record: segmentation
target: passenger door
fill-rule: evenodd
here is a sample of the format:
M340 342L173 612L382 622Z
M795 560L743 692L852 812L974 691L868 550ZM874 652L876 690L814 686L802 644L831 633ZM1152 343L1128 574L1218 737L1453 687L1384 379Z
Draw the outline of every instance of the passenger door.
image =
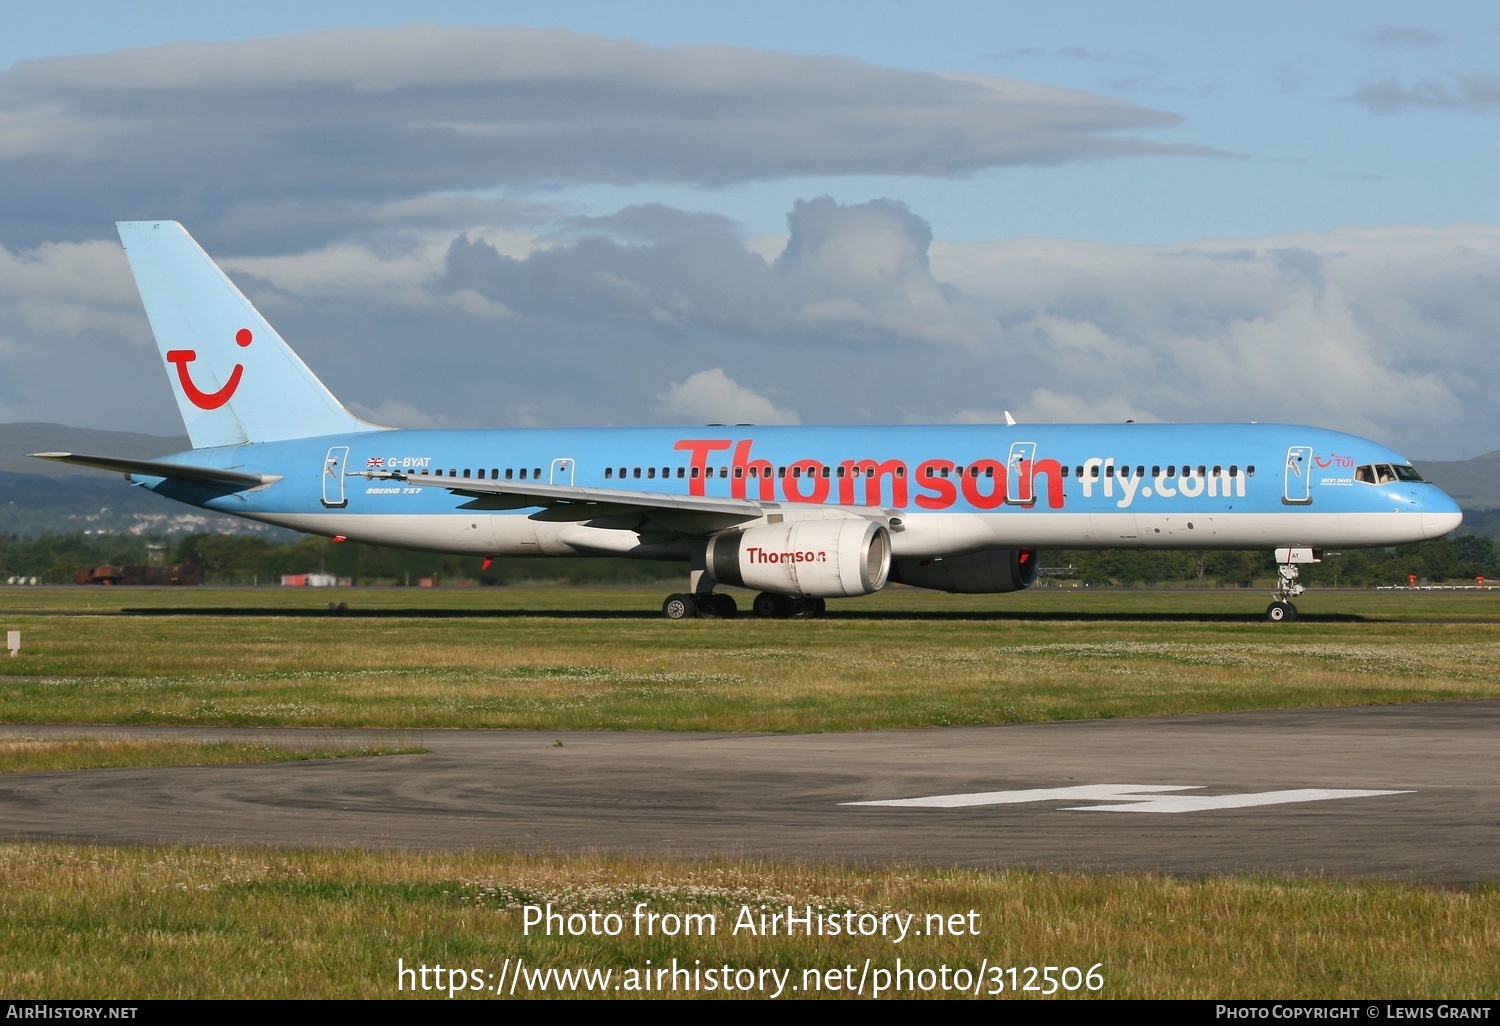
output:
M1285 469L1283 503L1289 505L1306 505L1312 502L1311 490L1312 448L1308 446L1292 446L1287 450Z
M349 451L348 446L334 446L329 449L325 459L322 478L322 505L331 508L340 508L348 506L345 492L345 466Z

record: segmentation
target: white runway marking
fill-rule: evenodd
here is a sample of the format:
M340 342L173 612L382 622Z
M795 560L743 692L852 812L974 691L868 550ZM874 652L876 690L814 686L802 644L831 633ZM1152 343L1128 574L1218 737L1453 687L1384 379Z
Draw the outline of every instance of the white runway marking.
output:
M1252 793L1217 795L1187 795L1166 793L1200 789L1189 785L1100 784L944 795L917 798L841 803L854 806L930 808L960 808L992 805L1087 800L1118 803L1067 807L1059 811L1146 812L1168 814L1412 793L1404 790L1373 790L1306 788Z

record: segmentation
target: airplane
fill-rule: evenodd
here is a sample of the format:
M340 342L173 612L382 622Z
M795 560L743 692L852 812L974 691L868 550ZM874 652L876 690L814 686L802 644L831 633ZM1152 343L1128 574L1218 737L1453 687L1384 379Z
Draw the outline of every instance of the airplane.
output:
M755 589L754 612L763 617L810 617L823 612L826 598L871 594L893 582L953 593L1009 593L1036 583L1040 548L1275 549L1279 583L1265 616L1275 623L1297 619L1298 567L1318 560L1323 547L1384 547L1442 537L1461 524L1460 508L1397 453L1373 441L1326 429L1278 424L1122 424L992 425L405 430L368 423L344 407L182 227L172 221L134 221L116 225L193 447L152 461L70 453L36 453L37 458L119 472L134 484L194 506L334 539L492 558L498 555L620 556L687 563L688 590L667 597L661 609L668 619L733 617L738 605L719 585Z

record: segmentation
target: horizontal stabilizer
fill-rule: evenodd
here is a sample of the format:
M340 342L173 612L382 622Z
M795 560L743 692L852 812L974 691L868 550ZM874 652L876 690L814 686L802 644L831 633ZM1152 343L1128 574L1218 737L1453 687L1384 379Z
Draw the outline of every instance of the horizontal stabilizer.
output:
M280 475L262 475L223 469L182 464L67 453L33 453L30 457L138 476L183 480L227 488L236 491L270 484L281 479Z

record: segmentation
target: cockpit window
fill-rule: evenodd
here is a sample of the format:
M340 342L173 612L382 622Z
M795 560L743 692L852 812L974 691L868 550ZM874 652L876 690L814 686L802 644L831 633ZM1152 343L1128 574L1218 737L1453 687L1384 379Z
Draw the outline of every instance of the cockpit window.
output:
M1356 481L1373 484L1393 483L1397 481L1412 482L1420 482L1424 480L1414 468L1408 465L1373 464L1356 467L1355 476Z

